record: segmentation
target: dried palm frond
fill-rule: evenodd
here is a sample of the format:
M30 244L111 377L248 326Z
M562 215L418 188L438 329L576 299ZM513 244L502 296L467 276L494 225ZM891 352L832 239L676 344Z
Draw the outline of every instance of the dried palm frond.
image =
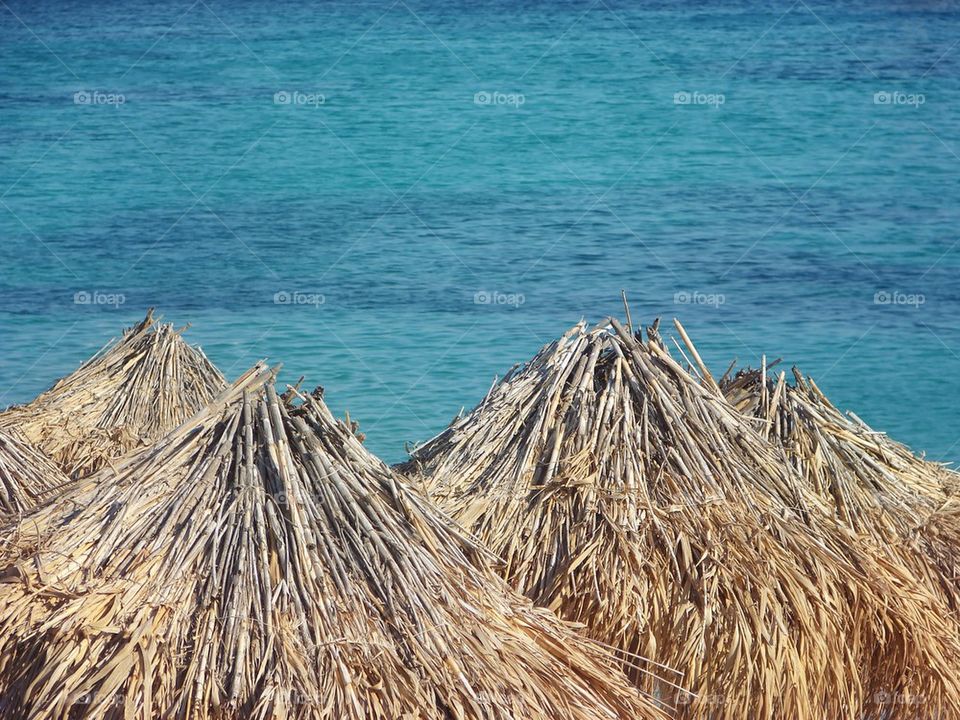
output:
M824 499L838 520L856 532L870 535L928 583L956 613L960 610L960 505L951 497L957 486L957 474L941 464L918 458L905 446L872 429L855 416L844 415L827 398L813 380L793 368L794 384L788 383L784 372L774 381L763 368L742 370L721 384L724 393L737 409L761 420L758 432L782 446L791 462L810 489Z
M702 719L915 717L916 706L887 704L886 699L922 696L931 716L960 713L956 628L939 600L884 552L835 522L820 498L807 491L778 448L761 437L726 401L681 327L677 326L700 373L697 378L668 354L654 324L645 341L613 322L587 331L582 322L496 385L474 410L415 452L403 471L416 476L436 501L505 561L505 577L537 603L588 626L593 636L620 649L652 658L684 672L684 682L698 697L680 708L686 717ZM634 677L642 688L664 695L655 678L638 673Z
M100 468L110 459L152 442L188 418L225 387L225 379L200 350L187 344L171 324L155 324L151 309L143 321L125 331L121 339L106 346L71 374L63 378L28 404L12 407L0 414L0 426L18 428L28 440L47 455L71 477L79 478Z
M619 671L613 654L507 587L488 565L489 555L364 449L349 427L335 420L319 397L297 395L301 404L294 408L276 397L273 373L260 365L153 447L119 460L24 519L0 558L0 716L15 718L350 718L359 719L660 718L660 713Z
M45 456L32 446L14 430L0 428L0 520L5 520L7 516L21 514L31 509L55 492L61 490L69 484L69 479Z

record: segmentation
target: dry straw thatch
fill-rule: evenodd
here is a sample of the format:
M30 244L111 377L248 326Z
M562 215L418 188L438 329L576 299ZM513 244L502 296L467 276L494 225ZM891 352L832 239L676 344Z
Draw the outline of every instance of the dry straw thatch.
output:
M814 381L793 368L794 384L788 383L782 371L776 380L768 376L765 361L760 369L745 369L720 383L727 398L739 410L760 419L759 432L780 445L810 489L824 499L838 520L856 532L870 535L929 584L955 612L960 611L960 504L953 496L959 482L957 474L940 464L918 458L905 446L872 429L854 415L845 415L831 403Z
M33 508L52 494L64 488L70 481L49 459L33 447L14 430L0 429L0 521L11 515L19 515Z
M957 635L944 606L884 551L835 522L821 498L808 492L779 449L767 441L726 401L681 327L677 326L698 375L687 370L666 351L654 324L646 342L615 322L589 331L581 323L497 384L473 411L414 453L404 470L417 475L433 498L504 560L507 579L539 604L587 624L595 637L621 649L653 658L685 673L683 683L698 695L679 709L689 718L916 718L918 708L895 700L921 697L930 716L959 714ZM636 675L640 687L667 694L650 676Z
M51 458L71 477L79 478L97 470L111 459L156 440L193 414L225 387L225 379L200 350L187 344L171 324L156 324L151 309L144 320L126 331L120 341L110 343L71 374L59 380L49 389L26 405L12 407L0 414L0 426L17 427L27 439Z
M301 396L297 408L274 394L272 373L261 366L253 369L213 402L154 446L101 471L25 519L0 557L0 710L2 717L197 718L575 718L657 718L660 714L618 671L614 655L509 588L488 566L485 552L363 448L348 426L335 420L319 397Z

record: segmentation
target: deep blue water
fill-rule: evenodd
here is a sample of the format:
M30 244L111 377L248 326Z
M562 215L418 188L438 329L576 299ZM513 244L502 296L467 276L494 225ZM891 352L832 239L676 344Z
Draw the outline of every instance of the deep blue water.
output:
M0 405L29 400L154 305L173 323L194 323L189 334L231 378L261 357L285 363L284 380L324 385L333 410L357 417L372 449L390 461L402 460L404 441L424 441L484 394L492 379L578 321L623 312L618 292L627 289L635 322L678 316L718 373L735 357L755 364L762 353L802 366L841 405L935 459L960 460L960 283L960 11L955 3L698 2L390 2L305 4L290 2L34 2L1 0L0 25ZM117 295L118 304L75 304L76 293ZM278 293L294 293L303 304L275 302Z

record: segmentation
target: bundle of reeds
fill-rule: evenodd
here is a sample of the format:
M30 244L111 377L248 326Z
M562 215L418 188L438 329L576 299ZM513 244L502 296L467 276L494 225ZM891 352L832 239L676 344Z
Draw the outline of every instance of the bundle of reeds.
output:
M119 341L109 343L73 373L57 381L53 386L26 405L12 407L0 414L0 426L17 427L29 441L46 454L71 477L78 478L95 471L111 459L156 440L193 414L226 386L223 376L198 348L191 347L180 337L184 329L175 330L172 324L156 324L151 308L142 322L126 330Z
M0 713L3 717L194 718L576 718L655 718L661 715L618 671L614 655L512 590L489 568L487 553L364 449L349 427L335 420L318 396L298 396L297 408L276 397L272 372L259 366L153 447L127 457L74 486L69 492L25 519L0 557Z
M779 444L810 489L824 499L838 519L857 533L867 534L895 554L944 599L955 613L960 611L960 506L953 495L958 485L957 474L941 464L917 457L905 446L866 425L855 415L846 415L833 405L812 379L793 368L794 384L789 384L783 371L775 380L768 376L765 361L759 369L746 369L720 382L725 395L736 408L760 420L759 433Z
M683 368L666 350L654 325L646 341L613 322L588 331L581 323L493 387L473 411L414 453L404 470L420 476L425 490L505 561L506 578L539 604L587 625L594 637L626 651L653 658L685 673L684 682L698 696L680 709L687 718L916 718L917 706L897 703L897 699L923 697L925 712L953 716L960 711L956 632L939 600L878 548L836 523L816 495L807 491L781 453L728 404L691 343L688 350L702 378ZM636 673L639 686L661 694L655 679Z
M6 519L6 516L19 515L31 509L55 492L63 489L71 481L49 459L31 445L14 430L0 428L0 519Z

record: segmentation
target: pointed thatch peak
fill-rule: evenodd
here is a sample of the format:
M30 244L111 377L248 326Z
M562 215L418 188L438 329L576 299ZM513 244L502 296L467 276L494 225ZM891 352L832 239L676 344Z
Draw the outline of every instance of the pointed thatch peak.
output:
M856 480L856 486L870 493L850 500L839 499L838 512L856 526L857 502L865 501L872 506L877 499L887 499L895 504L915 498L941 506L960 488L960 476L943 464L931 462L916 456L908 447L873 429L853 414L845 414L832 404L813 379L793 367L793 384L787 381L786 374L781 372L776 379L768 376L766 366L758 369L745 368L721 383L724 395L740 411L762 420L759 432L783 445L803 474L811 480L819 493L829 492L830 481L823 476L832 469L840 470Z
M295 409L276 396L271 372L259 366L159 443L78 484L68 494L27 518L11 544L0 556L0 715L36 718L86 716L97 717L441 719L458 718L654 718L660 715L617 671L611 654L508 588L484 563L485 553L364 449L349 427L335 420L320 399L303 396Z
M405 467L443 507L505 560L506 578L536 601L566 618L584 622L596 638L677 668L698 697L680 709L690 718L857 717L878 712L897 717L911 705L874 707L878 699L923 695L927 706L946 713L960 710L960 695L952 669L958 667L956 632L947 609L903 567L888 562L887 553L834 522L825 501L807 489L776 446L762 438L726 400L682 328L677 324L691 372L670 356L655 323L645 340L612 321L591 330L581 323L498 383L476 408L417 451ZM638 677L643 688L653 681Z
M759 433L782 446L800 478L833 509L836 519L856 532L872 536L917 572L956 611L960 610L960 506L954 496L959 475L945 466L916 457L907 447L872 429L855 415L846 415L830 402L812 378L793 368L794 383L789 383L782 371L776 379L769 377L765 364L759 369L745 369L721 383L724 394L737 409L760 420Z
M78 478L95 471L111 459L157 439L194 413L226 386L224 378L200 350L187 344L173 325L155 322L152 308L143 321L125 331L119 340L108 344L71 374L59 380L49 389L26 405L12 407L0 414L0 426L16 426L26 438L50 457L71 477Z
M30 510L52 494L65 488L71 482L49 459L32 446L13 429L0 429L0 522Z

